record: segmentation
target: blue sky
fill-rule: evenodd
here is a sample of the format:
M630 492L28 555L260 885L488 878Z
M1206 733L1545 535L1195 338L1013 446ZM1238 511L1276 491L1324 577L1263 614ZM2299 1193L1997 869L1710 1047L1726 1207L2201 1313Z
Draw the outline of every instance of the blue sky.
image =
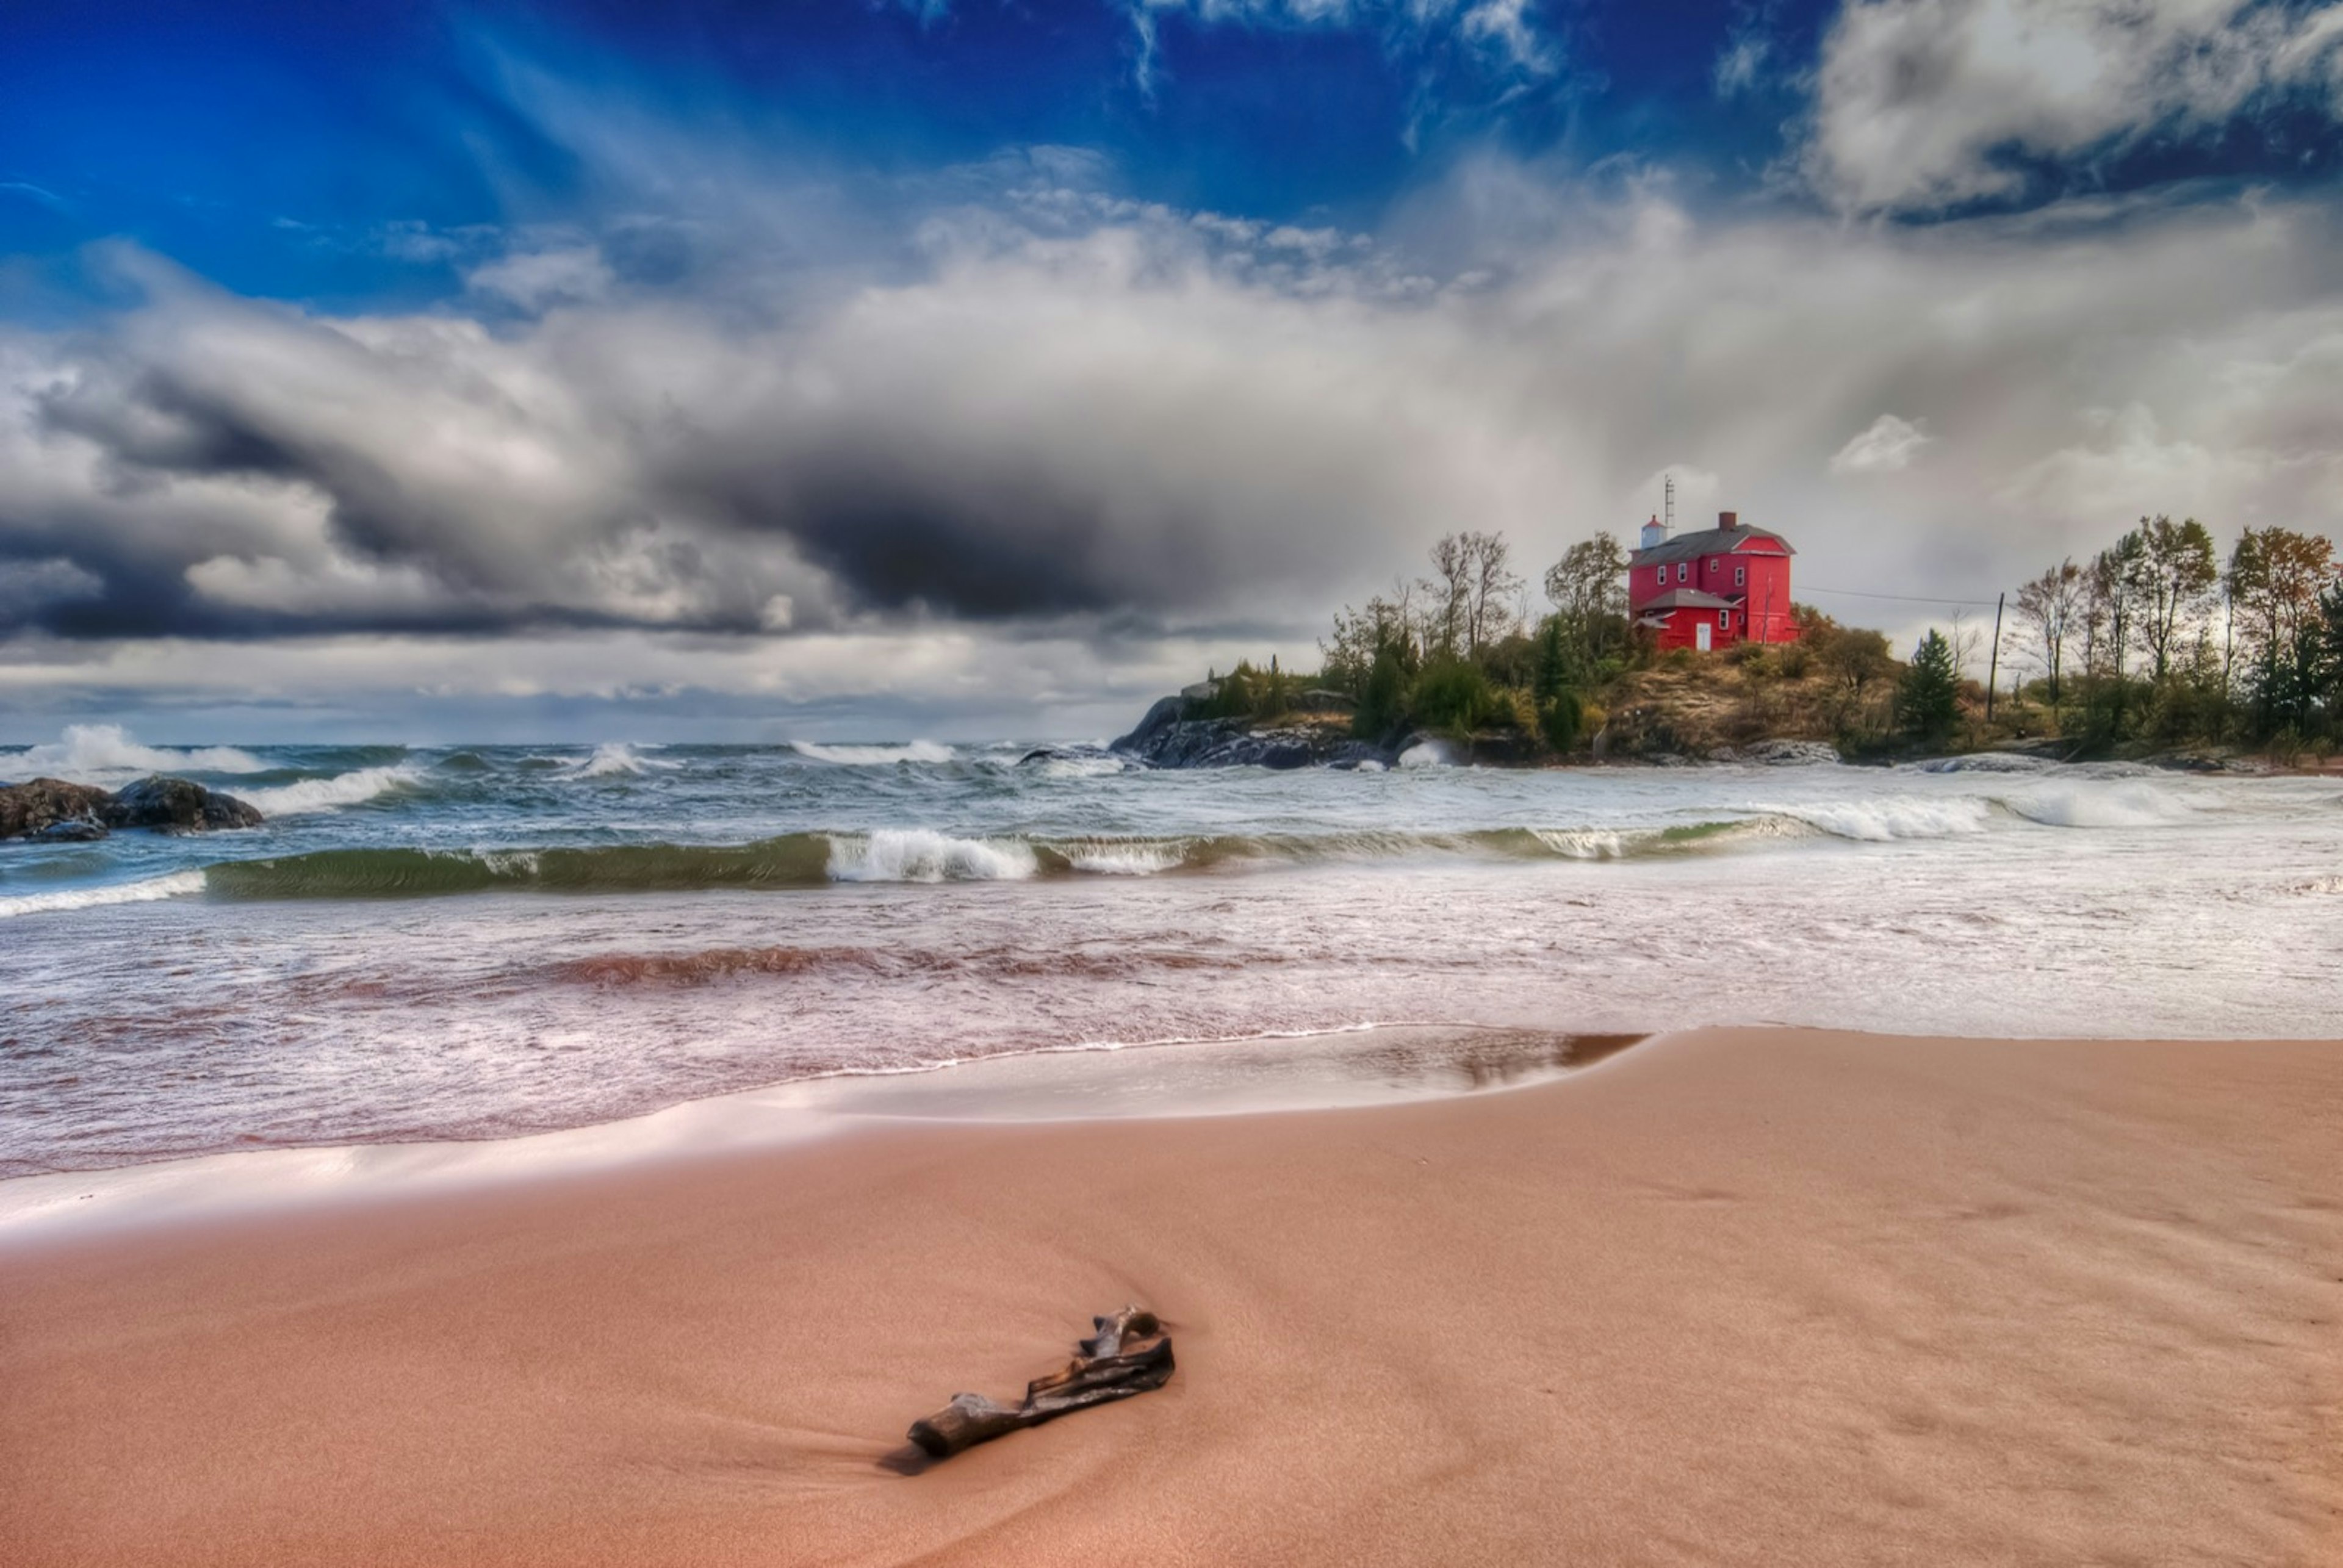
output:
M441 733L516 726L644 735L1097 730L1152 690L1242 650L1305 658L1328 611L1414 566L1447 528L1504 527L1534 565L1599 527L1629 532L1671 471L1692 508L1727 504L1794 535L1817 603L1908 636L1922 623L1857 591L1981 599L2150 510L2331 528L2343 503L2337 161L2343 149L2343 5L2242 0L1866 0L1817 5L1381 0L809 0L798 5L158 5L10 9L0 35L0 740L103 717L174 731Z
M389 225L433 229L606 217L611 193L516 99L513 74L542 71L686 123L719 126L777 156L855 176L898 177L1034 144L1085 147L1111 162L1119 189L1142 199L1280 222L1370 224L1395 200L1488 146L1590 166L1614 156L1697 165L1726 193L1750 190L1781 152L1794 98L1773 70L1727 97L1712 90L1718 61L1755 24L1748 5L1697 3L1530 5L1521 18L1533 55L1466 33L1458 16L1412 25L1393 7L1359 6L1354 25L1300 20L1275 5L1217 15L1073 0L921 6L833 0L797 4L437 7L361 3L329 6L157 4L14 11L0 66L0 160L8 249L56 257L94 238L128 236L238 291L333 304L445 297L458 290L449 266L368 242ZM1765 12L1765 35L1783 61L1810 50L1819 18L1811 6Z

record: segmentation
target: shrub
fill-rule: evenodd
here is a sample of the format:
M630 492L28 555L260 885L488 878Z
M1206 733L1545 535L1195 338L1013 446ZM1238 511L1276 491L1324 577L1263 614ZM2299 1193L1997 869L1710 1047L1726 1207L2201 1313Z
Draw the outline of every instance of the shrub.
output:
M1459 659L1443 658L1427 665L1413 685L1408 703L1408 716L1417 726L1462 736L1500 718L1505 707L1483 672L1475 665Z

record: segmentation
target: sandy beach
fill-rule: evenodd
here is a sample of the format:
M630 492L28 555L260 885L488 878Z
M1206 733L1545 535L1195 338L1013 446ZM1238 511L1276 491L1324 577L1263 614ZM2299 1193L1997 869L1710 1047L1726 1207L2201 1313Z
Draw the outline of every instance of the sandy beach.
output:
M2323 1043L2010 1042L1717 1030L1661 1039L1544 1087L1371 1110L1088 1123L870 1122L819 1142L418 1201L372 1202L27 1244L0 1255L0 1558L15 1564L1061 1563L2328 1563L2343 1554L2343 1048ZM1092 1311L1147 1303L1171 1322L1181 1368L1167 1390L1012 1436L925 1471L906 1462L905 1426L960 1388L1008 1396L1063 1357Z

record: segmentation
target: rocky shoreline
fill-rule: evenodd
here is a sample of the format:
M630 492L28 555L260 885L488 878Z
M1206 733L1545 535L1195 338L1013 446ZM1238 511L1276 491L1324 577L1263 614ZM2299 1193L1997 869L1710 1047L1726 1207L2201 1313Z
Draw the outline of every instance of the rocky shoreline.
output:
M185 779L156 775L126 786L120 792L42 777L22 784L0 785L0 839L31 839L54 843L102 839L116 829L134 829L186 833L257 827L265 819L251 804Z
M1200 704L1194 692L1160 699L1131 731L1110 743L1109 752L1151 768L1182 769L1252 767L1282 770L1316 767L1347 769L1396 767L1413 751L1429 748L1442 762L1501 767L1617 765L1664 768L1733 763L1783 767L1907 762L1960 764L1967 759L2006 757L2056 764L2082 760L2076 741L2053 739L2015 741L1980 751L1922 755L1849 756L1827 739L1789 736L1703 749L1638 746L1635 733L1620 738L1609 727L1594 737L1587 750L1562 758L1541 752L1528 738L1503 731L1459 739L1414 730L1382 743L1357 739L1340 712L1316 711L1271 719L1187 717ZM2257 775L2287 770L2266 758L2197 749L2109 759L2174 771Z

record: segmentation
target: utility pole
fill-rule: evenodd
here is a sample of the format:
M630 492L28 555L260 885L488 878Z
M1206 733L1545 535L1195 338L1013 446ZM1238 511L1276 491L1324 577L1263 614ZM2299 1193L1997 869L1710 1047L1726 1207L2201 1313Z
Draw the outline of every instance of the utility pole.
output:
M1993 719L1997 676L1997 663L2006 590L1997 594L1996 610L1992 646L1990 650L1987 691L1986 718L1989 723Z

